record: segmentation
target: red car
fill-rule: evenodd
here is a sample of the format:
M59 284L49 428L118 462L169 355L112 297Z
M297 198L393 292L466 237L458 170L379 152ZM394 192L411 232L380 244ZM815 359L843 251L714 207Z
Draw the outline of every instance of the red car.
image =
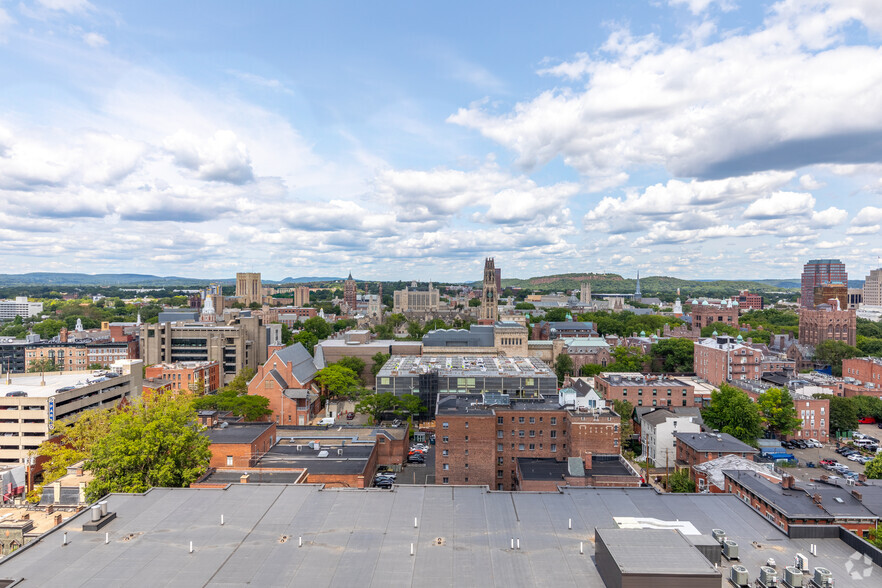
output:
M859 423L862 424L873 424L876 422L875 418L871 417L864 417L859 419Z
M355 417L355 413L353 412L348 412L346 416L346 419L349 420L353 420Z

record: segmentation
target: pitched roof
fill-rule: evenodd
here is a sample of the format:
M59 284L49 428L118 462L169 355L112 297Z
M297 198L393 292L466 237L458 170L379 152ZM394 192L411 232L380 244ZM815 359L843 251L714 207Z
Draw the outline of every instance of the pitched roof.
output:
M304 384L312 380L318 370L312 356L299 342L277 351L273 355L286 364L292 364L292 371L294 376L300 384Z

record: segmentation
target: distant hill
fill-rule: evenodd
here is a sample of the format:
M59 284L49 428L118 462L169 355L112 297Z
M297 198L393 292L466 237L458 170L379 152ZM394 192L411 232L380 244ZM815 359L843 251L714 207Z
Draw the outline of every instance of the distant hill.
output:
M346 278L338 277L301 277L295 278L291 277L287 277L277 282L265 280L262 281L265 283L275 283L282 284L315 282L325 282L342 281Z
M675 293L679 287L682 296L731 296L741 290L747 289L759 293L774 291L792 290L799 287L799 281L788 279L740 280L686 280L672 277L658 276L640 277L641 291L644 296ZM513 287L552 291L577 290L583 282L591 283L592 294L632 294L636 287L636 280L615 274L586 274L562 274L533 277L527 279L503 278L502 283L503 287ZM481 282L473 282L473 285L480 287Z
M200 279L175 276L160 276L145 274L99 274L40 272L33 272L24 274L0 274L0 287L43 286L106 286L129 287L139 286L148 287L177 287L206 285L210 283L219 283L225 285L235 285L235 278ZM262 283L266 285L318 282L328 282L341 281L345 278L333 277L288 277L279 281L263 279Z

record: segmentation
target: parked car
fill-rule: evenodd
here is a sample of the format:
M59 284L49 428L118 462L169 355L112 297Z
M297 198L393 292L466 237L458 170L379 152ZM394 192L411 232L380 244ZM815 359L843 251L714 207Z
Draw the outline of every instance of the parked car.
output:
M859 461L861 456L859 455L861 454L854 453L853 454L849 454L847 457L848 460L853 461Z
M815 439L808 439L807 443L809 447L818 448L822 448L822 444L818 441Z
M389 479L385 478L380 478L382 479L375 480L374 485L375 487L385 489L391 489L393 486L393 481Z
M355 413L353 412L348 412L346 415L346 419L349 420L353 420L355 417Z
M422 455L416 454L418 455L410 455L407 460L408 463L420 464L424 464L425 463L425 459Z
M860 418L858 422L861 424L873 424L876 422L875 418L871 417L862 417L864 418Z

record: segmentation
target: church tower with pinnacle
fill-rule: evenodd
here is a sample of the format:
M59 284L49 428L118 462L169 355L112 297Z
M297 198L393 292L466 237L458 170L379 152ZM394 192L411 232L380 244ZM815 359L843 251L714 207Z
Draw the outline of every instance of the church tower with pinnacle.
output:
M634 295L634 299L639 301L642 297L640 286L640 284L639 271L637 272L636 283L636 287Z
M495 323L498 319L498 309L496 273L494 258L486 258L484 272L481 304L479 314L479 324L490 324Z

